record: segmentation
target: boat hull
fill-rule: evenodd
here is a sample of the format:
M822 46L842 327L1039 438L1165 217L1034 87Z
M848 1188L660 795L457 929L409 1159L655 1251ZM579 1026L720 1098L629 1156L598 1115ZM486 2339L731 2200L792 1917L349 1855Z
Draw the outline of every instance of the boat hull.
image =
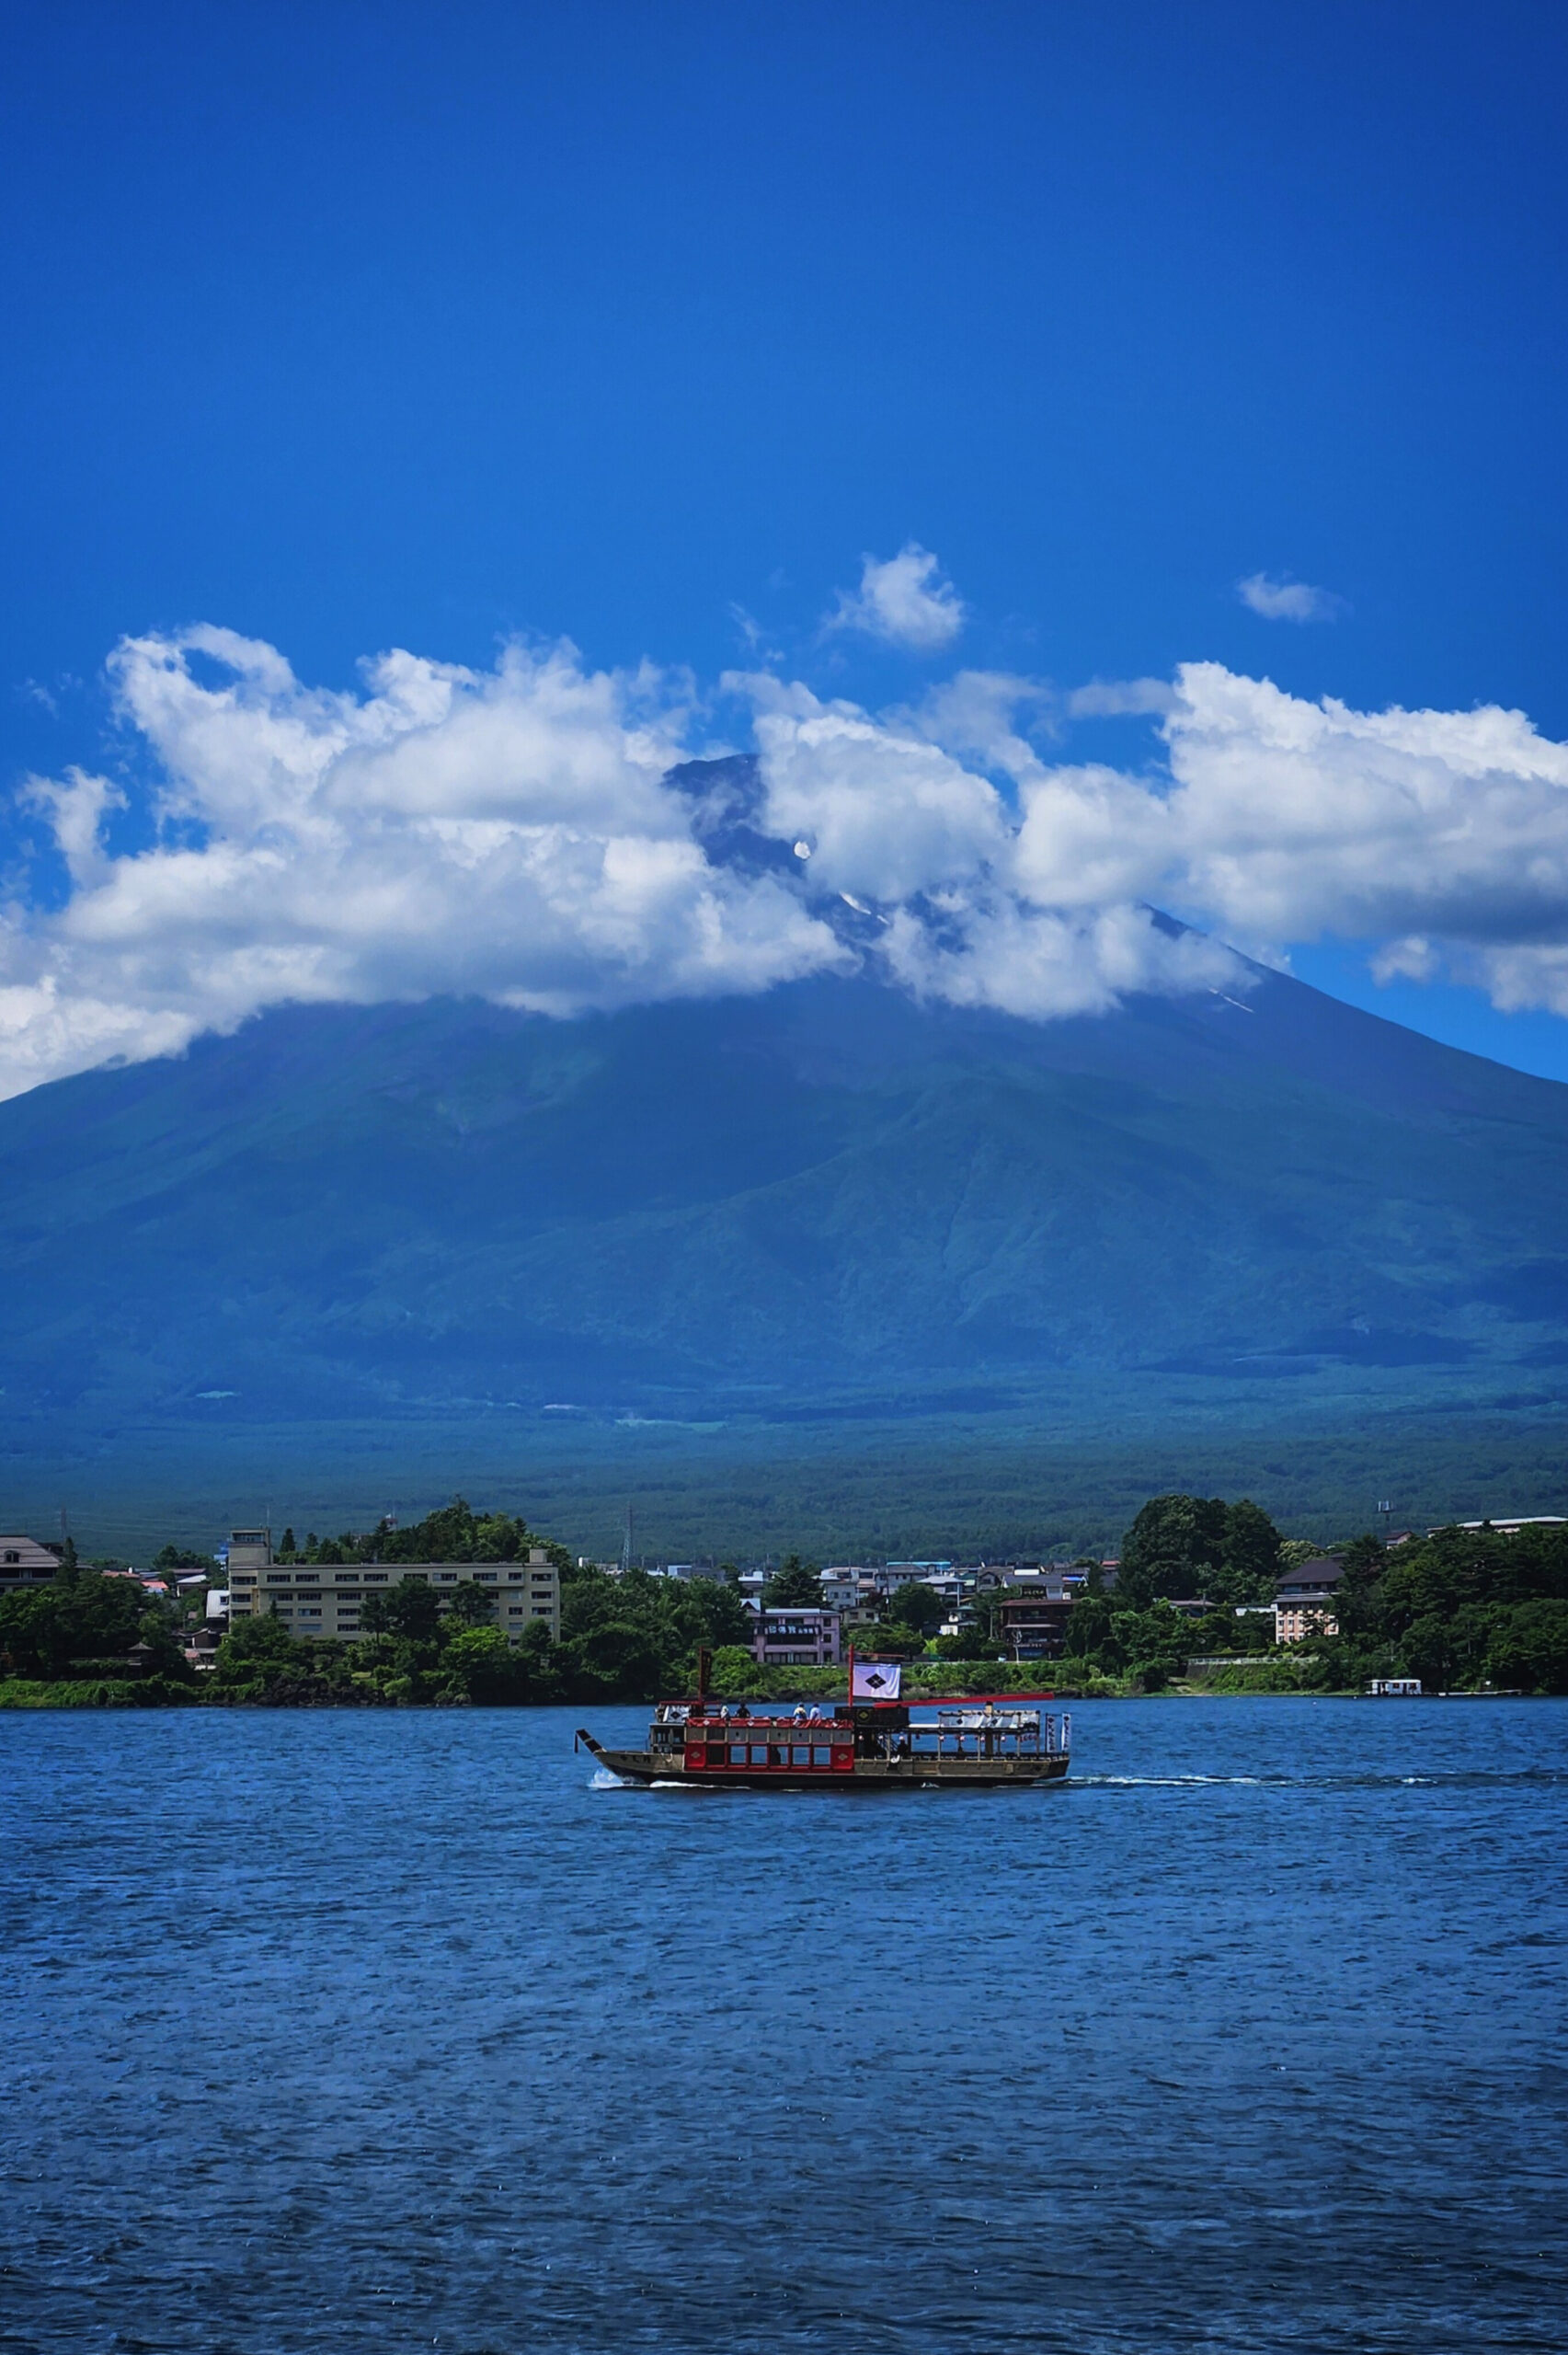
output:
M943 1759L922 1756L887 1760L856 1758L852 1771L795 1773L786 1768L707 1767L688 1770L682 1754L607 1749L594 1743L593 1755L622 1781L645 1786L655 1784L748 1791L861 1791L930 1788L1021 1788L1064 1781L1068 1777L1070 1760L1062 1756Z

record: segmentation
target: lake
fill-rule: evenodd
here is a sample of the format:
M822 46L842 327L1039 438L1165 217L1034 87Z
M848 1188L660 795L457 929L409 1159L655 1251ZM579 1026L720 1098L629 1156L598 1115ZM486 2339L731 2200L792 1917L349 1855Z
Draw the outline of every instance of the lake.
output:
M753 1796L606 1788L570 1739L584 1712L0 1714L5 2027L0 2348L299 2355L301 2350L486 2350L887 2351L1356 2350L1562 2349L1568 2127L1563 1869L1568 1703L1167 1701L1077 1706L1072 1783L1036 1793ZM585 1717L606 1740L632 1740L647 1712L601 1708Z

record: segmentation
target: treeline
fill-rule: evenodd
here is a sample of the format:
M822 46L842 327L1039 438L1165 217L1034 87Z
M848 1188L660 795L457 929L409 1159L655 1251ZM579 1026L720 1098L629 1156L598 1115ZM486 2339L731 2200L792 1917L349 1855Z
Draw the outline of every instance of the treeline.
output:
M503 1705L607 1702L688 1689L695 1674L697 1651L745 1643L748 1617L734 1587L704 1580L676 1582L635 1570L620 1578L569 1563L562 1572L562 1633L556 1643L541 1622L532 1624L515 1645L489 1619L493 1595L475 1581L462 1581L444 1596L423 1580L405 1580L362 1604L363 1636L353 1644L293 1637L269 1614L237 1621L223 1640L203 1696L216 1703L405 1705L414 1703Z
M134 1698L144 1705L195 1696L196 1676L182 1654L177 1615L170 1607L148 1596L133 1579L106 1575L97 1568L79 1566L70 1546L57 1574L45 1585L0 1593L0 1671L8 1678L60 1689L60 1698ZM142 1655L136 1663L130 1657L138 1647Z
M1548 1694L1568 1694L1568 1527L1526 1527L1508 1536L1484 1526L1481 1530L1444 1529L1426 1539L1386 1550L1375 1536L1364 1536L1344 1550L1344 1572L1335 1598L1338 1636L1312 1641L1326 1683L1356 1687L1377 1676L1418 1676L1426 1689L1472 1689L1482 1684Z
M760 1675L749 1650L753 1626L733 1579L677 1580L581 1568L552 1543L563 1591L560 1641L536 1621L514 1645L493 1622L494 1594L473 1580L444 1591L408 1578L363 1601L359 1642L296 1638L272 1615L237 1620L219 1646L215 1669L198 1674L185 1660L177 1606L148 1596L134 1580L79 1567L71 1553L48 1584L0 1595L0 1666L6 1699L146 1706L163 1701L219 1705L582 1704L646 1698L692 1688L699 1647L714 1651L720 1691L755 1692ZM1345 1566L1333 1603L1338 1630L1276 1650L1267 1612L1281 1569L1316 1549L1286 1539L1255 1504L1173 1494L1150 1500L1128 1531L1114 1584L1094 1567L1067 1621L1065 1658L1039 1668L1065 1691L1159 1692L1200 1657L1241 1660L1232 1680L1252 1689L1356 1691L1377 1676L1418 1676L1428 1689L1493 1687L1568 1694L1568 1528L1527 1528L1515 1536L1451 1528L1389 1551L1371 1534L1339 1548ZM459 1499L415 1527L316 1540L316 1559L506 1561L542 1543L520 1519L475 1512ZM941 1602L916 1581L899 1590L865 1644L920 1661L922 1675L995 1661L999 1645L991 1604L963 1637L936 1637ZM818 1571L792 1555L764 1591L770 1603L818 1601ZM774 1683L820 1682L833 1671L784 1671ZM1173 1604L1201 1598L1213 1607L1197 1620Z
M532 1547L541 1546L560 1569L569 1569L572 1559L564 1547L533 1533L523 1520L500 1512L477 1512L459 1495L418 1522L400 1527L385 1517L366 1534L349 1530L333 1538L308 1533L303 1544L297 1543L292 1527L284 1530L276 1556L281 1563L325 1564L451 1562L499 1563L525 1557Z
M671 1581L635 1571L618 1579L568 1563L563 1571L561 1640L535 1622L514 1646L491 1621L494 1594L473 1580L441 1591L406 1578L362 1604L363 1636L355 1643L298 1638L270 1614L235 1620L222 1641L213 1669L197 1673L184 1659L177 1614L130 1580L84 1569L59 1576L41 1588L0 1596L0 1671L9 1682L4 1697L129 1706L177 1700L223 1706L591 1703L642 1698L691 1686L700 1646L716 1652L748 1643L750 1623L733 1585L708 1580ZM139 1673L128 1658L136 1645L144 1648Z

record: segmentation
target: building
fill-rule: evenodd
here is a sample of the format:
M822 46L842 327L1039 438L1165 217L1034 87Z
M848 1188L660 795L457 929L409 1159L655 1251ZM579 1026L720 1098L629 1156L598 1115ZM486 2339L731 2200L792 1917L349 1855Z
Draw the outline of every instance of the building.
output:
M61 1566L58 1553L24 1535L2 1535L0 1539L0 1593L52 1580Z
M492 1598L494 1621L514 1641L532 1624L544 1623L555 1641L560 1637L560 1580L544 1548L532 1547L526 1561L486 1563L277 1564L273 1558L269 1529L234 1531L228 1549L228 1591L231 1625L269 1612L297 1636L357 1641L361 1632L361 1613L365 1596L387 1591L406 1578L448 1590L471 1580Z
M783 1606L758 1608L751 1649L761 1666L815 1666L836 1665L841 1661L841 1620L838 1612L824 1608Z
M1073 1593L1059 1583L1037 1582L1030 1590L1005 1594L998 1605L1001 1648L1007 1658L1014 1661L1058 1657L1062 1653L1073 1603Z
M1498 1534L1516 1534L1524 1529L1537 1527L1560 1528L1568 1525L1563 1516L1547 1515L1526 1515L1459 1522L1443 1526L1457 1526L1463 1531L1472 1533L1486 1531ZM1438 1527L1428 1528L1427 1535L1431 1537L1441 1534Z
M1312 1635L1334 1636L1339 1632L1333 1611L1334 1591L1344 1571L1341 1557L1329 1556L1310 1560L1282 1575L1276 1590L1275 1611L1276 1642L1282 1645L1300 1641Z

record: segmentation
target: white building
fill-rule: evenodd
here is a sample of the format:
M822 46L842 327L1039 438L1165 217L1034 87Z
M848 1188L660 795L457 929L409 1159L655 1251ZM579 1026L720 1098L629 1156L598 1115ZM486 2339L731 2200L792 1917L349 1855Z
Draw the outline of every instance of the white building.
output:
M758 1607L751 1649L761 1666L837 1665L841 1658L841 1625L839 1613L824 1608L787 1606Z
M385 1592L405 1579L429 1583L449 1595L462 1582L474 1581L493 1603L492 1622L515 1641L536 1621L545 1624L554 1641L560 1636L560 1576L543 1547L532 1549L526 1561L492 1563L278 1564L273 1560L270 1530L234 1531L227 1552L231 1625L269 1612L297 1636L356 1641L361 1634L361 1614L365 1596Z

